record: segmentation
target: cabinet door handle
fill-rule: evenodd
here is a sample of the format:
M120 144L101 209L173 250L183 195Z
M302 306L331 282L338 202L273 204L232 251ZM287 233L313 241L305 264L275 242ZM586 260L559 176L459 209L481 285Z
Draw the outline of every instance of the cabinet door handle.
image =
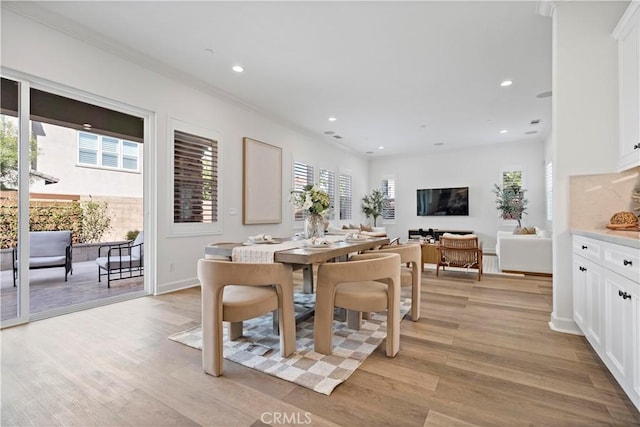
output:
M639 149L640 149L640 144L635 144L633 147L634 150Z
M585 245L583 245L582 244L581 249L585 250L589 248Z
M628 260L624 259L626 260L623 260L624 267L625 266L630 266L632 265L632 261Z
M579 270L583 272L588 270L584 267L580 266L579 269Z
M618 295L622 297L622 298L626 300L627 299L631 299L632 296L626 292L624 292L621 290L619 290L618 293Z

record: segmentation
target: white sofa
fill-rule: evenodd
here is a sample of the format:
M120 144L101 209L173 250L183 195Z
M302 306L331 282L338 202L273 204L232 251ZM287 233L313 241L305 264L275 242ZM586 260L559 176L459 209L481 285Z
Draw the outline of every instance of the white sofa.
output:
M543 274L552 274L552 239L539 232L536 234L514 235L512 232L498 231L497 238L496 252L500 270L510 272L519 272Z

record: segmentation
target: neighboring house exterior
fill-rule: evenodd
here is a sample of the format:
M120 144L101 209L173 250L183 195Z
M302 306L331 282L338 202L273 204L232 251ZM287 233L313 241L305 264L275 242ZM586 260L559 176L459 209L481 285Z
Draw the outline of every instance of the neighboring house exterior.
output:
M111 229L103 236L103 241L112 241L125 240L127 231L143 229L143 152L141 144L88 131L82 131L60 126L42 123L42 135L37 135L38 156L34 166L37 171L57 178L59 182L47 185L43 179L35 179L30 188L31 194L62 195L78 195L81 201L91 199L95 202L108 202L108 213L111 218Z

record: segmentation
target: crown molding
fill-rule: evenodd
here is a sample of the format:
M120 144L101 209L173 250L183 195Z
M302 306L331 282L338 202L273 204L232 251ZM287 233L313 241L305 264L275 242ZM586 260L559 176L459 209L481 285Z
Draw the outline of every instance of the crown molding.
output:
M547 17L552 17L555 8L562 0L537 0L536 7L536 14Z

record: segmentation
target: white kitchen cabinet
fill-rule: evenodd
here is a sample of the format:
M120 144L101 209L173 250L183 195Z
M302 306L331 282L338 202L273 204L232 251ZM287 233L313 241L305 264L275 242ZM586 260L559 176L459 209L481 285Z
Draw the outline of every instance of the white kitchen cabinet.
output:
M639 326L635 321L637 316L639 292L638 291L638 284L614 273L604 275L604 297L605 329L605 363L614 376L625 389L633 389L634 371L634 358L638 358L637 335Z
M581 236L573 236L573 263L574 319L591 345L635 405L640 411L640 280L639 249Z
M625 170L640 165L640 0L634 0L630 4L615 29L613 35L618 42L618 64L619 120L619 143L620 149L619 170Z
M603 292L602 269L596 264L574 253L573 259L574 269L573 279L574 281L574 319L579 326L594 349L598 349L602 348L603 319L603 307L602 303L604 296Z

